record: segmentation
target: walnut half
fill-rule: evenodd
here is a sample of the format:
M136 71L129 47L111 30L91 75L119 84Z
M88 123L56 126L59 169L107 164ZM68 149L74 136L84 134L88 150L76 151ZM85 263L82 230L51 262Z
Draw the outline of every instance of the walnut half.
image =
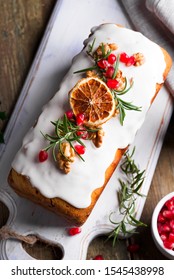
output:
M62 143L61 144L61 151L59 150L56 157L58 166L65 174L69 173L71 169L71 165L74 161L75 157L75 153L73 149L68 142L64 142Z
M100 128L99 130L93 133L92 132L91 139L96 147L98 148L101 147L101 146L103 142L103 138L105 133L104 132L103 128Z

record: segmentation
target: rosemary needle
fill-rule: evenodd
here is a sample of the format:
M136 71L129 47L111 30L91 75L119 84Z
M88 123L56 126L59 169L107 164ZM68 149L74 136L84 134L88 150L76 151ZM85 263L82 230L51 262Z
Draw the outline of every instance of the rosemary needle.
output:
M125 153L123 161L120 167L122 171L126 176L126 181L119 179L120 189L118 193L119 203L119 212L121 216L121 220L117 222L112 220L111 217L113 213L110 214L109 219L111 223L115 225L114 230L109 234L108 238L113 238L113 246L114 246L120 234L121 235L125 236L128 234L135 233L135 228L142 226L148 226L140 221L136 219L136 202L137 196L144 196L140 192L141 187L144 181L144 176L145 170L140 171L133 158L135 150L135 146L131 154L129 154L129 150ZM131 226L132 230L127 228Z

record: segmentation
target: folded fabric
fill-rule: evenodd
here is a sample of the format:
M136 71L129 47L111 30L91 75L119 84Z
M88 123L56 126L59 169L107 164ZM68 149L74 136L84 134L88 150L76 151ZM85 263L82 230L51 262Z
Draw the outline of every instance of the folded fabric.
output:
M155 14L160 21L174 34L174 20L173 22L174 14L174 1L168 0L146 0L146 6L151 12Z
M159 24L159 20L157 20L153 13L148 10L146 6L146 0L121 0L122 4L130 18L132 23L132 27L136 30L141 32L142 33L147 37L157 43L162 47L166 49L172 58L174 58L174 38L173 34L169 31L163 23ZM173 96L174 96L174 62L171 70L168 76L166 81L166 85L170 91ZM172 2L174 1L169 1Z

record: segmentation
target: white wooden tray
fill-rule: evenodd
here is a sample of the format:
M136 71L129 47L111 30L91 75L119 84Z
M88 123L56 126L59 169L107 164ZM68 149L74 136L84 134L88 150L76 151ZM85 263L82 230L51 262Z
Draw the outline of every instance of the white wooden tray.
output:
M100 234L109 232L113 229L113 225L109 221L109 214L118 209L118 203L116 193L118 189L118 179L119 171L117 170L109 182L107 187L101 196L87 222L83 225L81 234L71 237L67 235L67 229L70 225L59 217L36 205L24 199L17 196L8 185L7 178L10 168L12 160L21 145L23 137L40 113L42 107L53 95L57 90L61 80L69 67L72 59L83 47L83 41L87 38L91 28L102 23L109 22L118 23L127 27L131 26L118 1L114 0L109 0L105 1L101 0L75 0L65 0L63 1L57 1L56 5L37 54L27 79L5 133L5 145L0 145L0 199L8 208L10 213L8 223L11 228L25 235L33 233L59 244L63 252L63 259L77 260L86 258L87 249L90 242L93 238ZM166 130L168 126L172 112L173 107L170 95L165 87L163 87L148 113L147 118L143 126L136 136L135 141L132 146L136 145L136 150L135 159L141 168L146 170L146 178L142 187L142 193L147 194L150 186ZM20 242L12 240L0 241L0 259L33 259L23 248ZM140 218L145 201L146 200L141 198L137 200L137 218Z

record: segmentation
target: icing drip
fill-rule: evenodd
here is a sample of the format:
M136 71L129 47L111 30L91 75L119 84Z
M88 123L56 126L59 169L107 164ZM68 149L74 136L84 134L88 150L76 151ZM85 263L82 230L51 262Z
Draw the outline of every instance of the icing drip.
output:
M93 190L103 185L105 171L114 159L115 152L119 148L124 148L133 142L136 132L141 126L156 90L156 83L163 83L163 73L165 69L165 63L163 54L159 46L149 40L139 33L124 28L120 28L113 24L105 24L93 29L91 35L84 43L85 47L82 52L73 59L72 66L62 82L59 90L48 104L44 107L42 112L35 127L31 128L23 141L23 145L13 161L12 166L17 172L28 177L32 184L45 196L49 198L60 197L74 206L78 208L85 208L91 204L91 194ZM86 148L86 152L83 156L86 162L83 162L77 157L72 165L71 172L65 175L58 169L51 155L48 160L43 163L39 163L37 157L39 151L46 146L45 141L40 132L51 134L53 128L49 121L54 121L62 117L65 111L69 110L68 93L78 80L82 78L84 74L74 74L72 73L80 69L91 67L91 61L87 55L88 44L92 44L95 37L95 48L102 42L118 44L118 49L114 52L115 54L125 52L129 55L140 52L144 54L145 58L145 63L139 67L127 67L121 62L119 68L128 79L134 78L134 85L130 91L124 95L123 99L136 105L142 107L142 111L138 112L134 111L126 111L126 116L122 127L117 116L113 118L103 125L105 134L102 146L100 148L96 148L91 141L85 141Z

